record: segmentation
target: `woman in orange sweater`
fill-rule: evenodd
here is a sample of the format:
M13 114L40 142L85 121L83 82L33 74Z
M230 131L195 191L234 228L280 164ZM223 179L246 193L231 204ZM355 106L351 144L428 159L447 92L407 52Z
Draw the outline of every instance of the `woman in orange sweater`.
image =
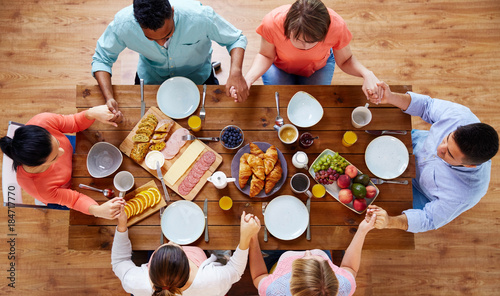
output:
M6 137L0 138L0 146L2 151L13 160L13 167L17 174L17 180L21 187L29 194L44 203L53 203L66 206L81 212L108 219L114 219L120 214L120 207L126 202L121 198L115 198L100 205L90 197L70 189L70 185L72 169L72 145L63 133L74 133L87 129L97 120L106 124L117 126L114 122L109 121L113 116L106 106L101 105L73 115L62 115L50 113L41 113L30 119L26 125L17 129L13 138Z

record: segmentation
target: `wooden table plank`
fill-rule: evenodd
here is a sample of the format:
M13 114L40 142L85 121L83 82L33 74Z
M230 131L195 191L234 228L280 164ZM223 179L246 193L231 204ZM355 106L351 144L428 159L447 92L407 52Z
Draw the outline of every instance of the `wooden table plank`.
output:
M345 250L351 241L357 228L353 226L344 227L330 226L311 226L311 233L312 241L307 241L304 234L298 238L290 241L279 240L270 235L268 242L263 242L263 230L259 234L259 238L261 249L266 250L303 250L310 249ZM112 245L115 230L116 226L93 226L69 225L69 241L68 248L75 250L110 250ZM367 235L363 249L377 249L414 250L414 234L389 228L384 230L373 230ZM205 243L202 236L192 244L206 250L219 249L235 249L238 244L239 234L239 226L209 226L210 243ZM129 228L129 234L134 250L155 250L160 244L160 238L161 230L159 226L142 226ZM321 240L314 240L315 237L321 237Z
M366 98L360 86L342 85L327 86L317 85L312 87L299 85L275 86L270 86L256 85L252 86L248 100L242 103L235 104L231 98L225 96L225 86L207 85L206 101L205 108L218 108L240 106L246 108L267 107L271 107L275 108L275 102L274 95L275 91L279 91L280 97L280 106L286 108L291 97L299 91L305 90L319 101L324 108L333 107L357 107L366 103ZM96 85L76 85L76 108L88 108L94 106L104 104L104 99L98 86ZM140 85L113 85L114 95L121 108L137 107L140 102ZM147 107L153 106L157 106L156 96L159 86L157 85L144 85L144 96ZM411 85L391 85L391 91L403 93L412 89ZM374 106L376 108L387 107L387 105ZM202 87L200 84L197 89L202 93Z
M319 199L313 199L311 203L311 225L316 226L356 226L364 219L364 215L359 215L338 202L333 200L333 198L328 198L329 202L324 202ZM234 201L232 209L225 211L220 208L217 201L210 201L208 204L208 222L209 226L236 226L240 225L240 216L243 211L254 214L264 221L261 209L261 201ZM93 217L74 210L70 216L70 225L116 225L116 221ZM394 214L398 214L412 206L410 200L405 202L377 202L378 205L385 209L389 213ZM160 216L155 214L135 224L134 226L158 226L160 223ZM194 202L202 209L203 207L203 200ZM305 204L306 200L305 196L298 196Z

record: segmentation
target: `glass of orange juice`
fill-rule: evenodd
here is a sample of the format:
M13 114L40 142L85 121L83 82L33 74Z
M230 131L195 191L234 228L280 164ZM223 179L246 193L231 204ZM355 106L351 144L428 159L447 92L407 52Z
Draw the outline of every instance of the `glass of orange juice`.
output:
M357 140L357 135L352 131L346 131L343 136L342 140L342 144L346 147L349 147L353 145Z
M227 210L231 209L233 203L231 198L228 196L224 196L219 199L219 204L220 208L224 210Z
M197 132L201 130L201 119L200 117L196 115L193 115L189 117L188 122L188 126L190 127L193 132Z
M321 198L325 196L326 192L326 191L325 187L321 184L315 184L312 188L312 192L313 196L317 198Z

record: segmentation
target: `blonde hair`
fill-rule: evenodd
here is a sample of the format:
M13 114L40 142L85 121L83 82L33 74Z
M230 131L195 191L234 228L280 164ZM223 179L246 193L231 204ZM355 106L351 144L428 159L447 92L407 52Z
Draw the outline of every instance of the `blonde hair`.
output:
M290 284L290 291L293 296L332 296L337 295L339 284L336 276L334 272L327 261L322 261L307 259L296 259L292 264L292 272Z

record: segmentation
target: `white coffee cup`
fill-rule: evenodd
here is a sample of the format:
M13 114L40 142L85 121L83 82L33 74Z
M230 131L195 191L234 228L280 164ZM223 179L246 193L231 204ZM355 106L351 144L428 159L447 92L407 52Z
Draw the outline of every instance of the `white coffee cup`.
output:
M351 119L352 125L356 128L361 128L365 126L371 122L372 116L371 111L368 109L369 103L366 103L365 106L356 107L353 111L351 115Z
M291 188L294 193L299 194L303 193L307 195L308 197L312 197L312 193L308 190L310 185L310 181L308 177L308 176L303 173L297 173L292 176L292 177L290 181Z
M279 139L285 144L291 144L295 142L298 138L299 134L298 130L294 125L290 124L283 124L285 125L281 126L278 132Z
M308 159L308 157L306 153L302 151L299 151L295 153L292 158L292 163L296 168L300 169L304 168L307 169Z
M115 175L114 180L113 179L114 186L120 193L119 192L119 197L123 197L129 189L130 190L134 185L134 178L132 174L130 172L126 171L121 171Z

